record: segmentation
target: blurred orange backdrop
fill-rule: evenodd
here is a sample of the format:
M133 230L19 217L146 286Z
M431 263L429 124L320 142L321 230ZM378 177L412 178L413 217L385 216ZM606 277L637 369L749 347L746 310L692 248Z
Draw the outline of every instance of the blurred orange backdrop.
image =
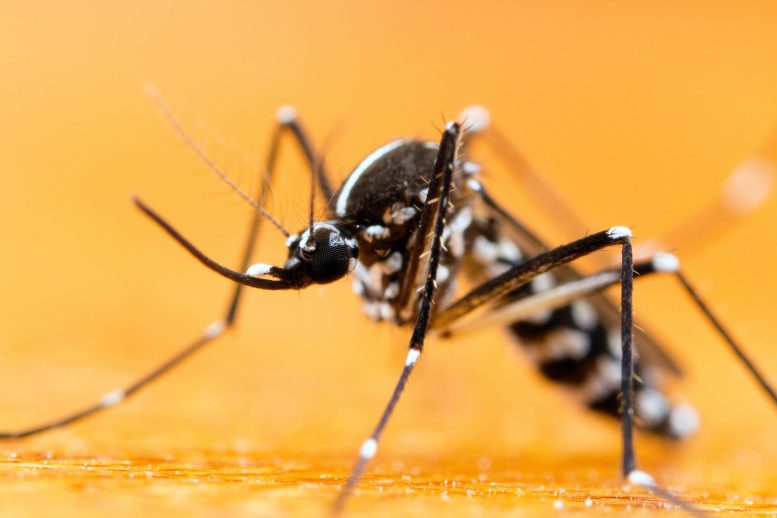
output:
M0 427L17 428L71 410L131 380L184 345L223 311L230 286L195 262L130 206L130 194L139 194L215 258L230 264L238 260L249 210L182 145L142 93L142 84L153 81L243 187L253 186L251 165L262 162L278 105L293 103L319 144L332 136L326 157L339 179L373 148L401 134L436 138L436 127L472 102L488 106L495 122L597 230L617 224L632 226L638 239L664 233L705 205L737 164L760 147L777 121L777 5L771 2L494 2L481 8L470 2L76 2L35 4L5 0L0 5L0 267L4 295L0 299ZM275 464L343 473L383 407L403 361L407 333L368 322L347 282L297 293L249 292L238 330L126 404L85 423L27 441L0 444L4 464L0 506L16 514L39 513L53 508L85 514L303 512L290 496L266 506L265 495L248 489L221 499L191 490L175 502L153 482L125 490L120 501L105 483L65 472L44 482L19 463L49 455L63 462L178 459L270 470ZM567 396L542 383L499 330L449 343L432 341L387 432L374 468L388 477L440 471L487 475L487 481L560 480L582 466L597 472L592 484L618 481L618 427L579 409ZM697 493L734 491L767 506L777 487L774 409L670 280L641 282L636 293L638 316L662 335L689 372L679 390L698 406L703 420L699 437L674 447L640 436L641 462L669 485ZM752 217L695 254L677 250L690 276L767 373L777 374L774 317L777 204L773 198ZM301 159L285 146L271 210L293 231L304 224L308 186ZM512 210L533 222L556 245L569 238L539 216L509 171L485 154L486 180ZM256 259L279 262L284 254L282 237L267 227ZM363 511L417 512L412 495L389 504L374 501L355 505ZM334 486L302 495L315 511L334 494ZM484 499L475 509L460 501L463 515L500 508ZM49 504L35 497L47 490Z

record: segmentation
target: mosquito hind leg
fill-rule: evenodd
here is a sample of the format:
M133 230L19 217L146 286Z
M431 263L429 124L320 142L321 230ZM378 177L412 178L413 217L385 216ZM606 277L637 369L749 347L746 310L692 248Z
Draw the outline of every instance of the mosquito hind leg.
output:
M607 268L592 274L565 281L538 292L528 290L510 293L505 302L489 308L486 312L473 315L465 315L442 328L435 329L436 333L447 336L459 336L492 327L507 326L533 317L544 312L555 310L573 304L577 301L602 292L607 289L620 283L620 268ZM635 280L646 278L653 274L666 272L665 263L675 261L675 257L670 254L659 254L655 257L634 262ZM593 319L588 315L579 315L578 320L585 321L585 325L591 325ZM584 312L593 311L592 307Z
M497 302L502 298L509 295L541 274L557 269L576 259L611 245L621 245L621 267L618 281L621 287L620 342L620 357L617 361L620 370L619 385L615 390L618 395L616 412L621 417L622 453L621 470L623 478L632 484L641 486L655 493L671 503L693 513L698 513L697 509L656 484L651 476L637 468L634 445L635 405L636 386L635 379L635 357L633 349L633 310L632 306L634 265L630 231L623 227L614 227L607 231L596 233L569 244L548 251L513 266L505 272L481 284L437 314L433 323L436 328L444 328L473 311L488 304Z

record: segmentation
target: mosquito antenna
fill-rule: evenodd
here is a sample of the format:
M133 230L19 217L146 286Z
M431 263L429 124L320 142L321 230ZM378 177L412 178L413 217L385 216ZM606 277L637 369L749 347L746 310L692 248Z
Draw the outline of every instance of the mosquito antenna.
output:
M260 205L241 189L210 157L205 151L188 133L174 114L170 106L163 98L155 86L150 84L145 84L144 90L163 117L189 148L205 163L208 168L234 192L251 206L257 212L264 217L283 234L288 238L291 234L288 230Z

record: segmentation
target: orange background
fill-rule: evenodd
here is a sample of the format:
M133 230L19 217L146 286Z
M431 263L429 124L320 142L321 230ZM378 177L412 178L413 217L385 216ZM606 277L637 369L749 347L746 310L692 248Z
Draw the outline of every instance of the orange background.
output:
M711 200L730 171L763 143L777 119L777 7L772 2L495 2L484 8L469 2L398 2L370 5L358 2L78 2L35 4L0 2L0 276L0 423L14 429L65 412L129 381L188 342L223 310L229 286L195 262L130 206L130 194L139 194L214 257L230 264L238 259L249 210L198 162L160 118L140 87L152 80L243 187L252 187L252 168L265 154L276 107L294 104L319 144L332 135L326 158L339 179L376 146L399 135L437 136L435 127L472 102L489 106L495 122L597 230L616 224L631 225L639 239L663 233ZM383 407L403 361L407 332L369 323L346 282L297 293L249 293L238 330L123 406L82 424L26 441L0 444L3 514L223 515L321 513L344 473ZM581 495L617 492L619 447L618 427L581 410L563 394L545 385L498 330L450 343L432 341L385 436L371 474L352 510L387 514L552 512L553 501L581 508ZM658 279L637 286L637 312L673 349L689 373L680 390L699 407L703 426L698 437L674 447L643 436L637 442L641 463L671 487L727 508L772 509L777 485L774 410L670 280ZM688 274L773 380L777 369L774 318L777 203L773 200L734 230L693 255L678 248ZM304 225L308 187L297 153L285 151L272 209L292 231ZM560 234L527 205L509 171L484 154L487 181L507 206L534 222L555 245L576 236ZM282 237L267 227L256 260L281 262ZM457 478L462 482L451 492L422 483ZM596 499L595 509L626 504L619 499Z

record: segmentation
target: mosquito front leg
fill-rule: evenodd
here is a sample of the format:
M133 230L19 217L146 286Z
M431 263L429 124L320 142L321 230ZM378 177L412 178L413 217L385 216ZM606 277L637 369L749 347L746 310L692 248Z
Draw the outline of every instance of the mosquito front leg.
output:
M11 432L0 432L0 439L20 439L65 426L81 420L122 402L168 372L221 335L230 327L235 324L242 292L242 285L238 281L229 300L226 313L223 318L209 325L196 340L128 386L108 392L95 403L63 417L46 422L42 424ZM257 198L261 209L264 205L264 186L271 183L274 174L281 137L287 127L298 140L307 157L312 152L312 148L300 126L296 122L292 112L288 108L279 110L278 121L272 139L266 163L258 189ZM216 166L195 143L172 113L169 107L154 89L148 89L149 94L167 121L189 146L194 148L196 154L211 168ZM260 229L264 209L254 211L246 238L241 261L238 272L244 272L248 267ZM166 222L140 202L136 200L137 206L175 237L185 243L186 248L202 257L206 256L197 250ZM318 174L325 180L325 171L321 165ZM309 158L309 163L315 163L315 158ZM262 279L255 279L260 282L272 282Z
M110 391L94 404L66 416L39 425L16 431L0 433L0 439L18 439L34 435L79 421L100 411L117 405L163 375L168 372L218 337L230 326L234 324L234 316L237 309L240 292L236 290L232 297L224 318L214 322L206 328L198 339L163 363L153 369L148 373L127 387Z
M415 325L409 344L409 348L405 364L391 397L382 415L373 431L361 447L358 459L347 481L332 508L333 514L339 513L361 477L368 463L376 453L381 435L404 389L408 379L422 353L424 343L429 327L436 284L437 273L442 247L442 238L450 194L460 128L457 123L449 123L444 130L429 189L422 220L429 214L434 222L429 240L420 239L413 252L419 256L424 255L423 242L430 242L429 253L423 256L427 258L426 276Z
M323 156L316 154L312 141L299 120L295 109L290 106L284 106L279 109L277 113L277 119L281 128L291 132L300 148L305 156L309 169L320 190L323 199L325 203L329 203L334 194L330 179Z

